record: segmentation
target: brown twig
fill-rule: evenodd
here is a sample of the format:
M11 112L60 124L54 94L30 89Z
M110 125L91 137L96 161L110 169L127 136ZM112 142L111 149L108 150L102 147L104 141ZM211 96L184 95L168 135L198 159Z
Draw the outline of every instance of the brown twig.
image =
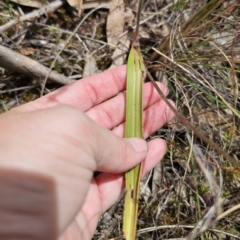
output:
M38 80L42 80L48 76L49 81L50 81L65 85L74 82L74 81L54 71L52 71L48 68L33 60L32 59L25 56L16 52L5 47L0 45L0 66L7 69L18 72L22 73L35 78Z

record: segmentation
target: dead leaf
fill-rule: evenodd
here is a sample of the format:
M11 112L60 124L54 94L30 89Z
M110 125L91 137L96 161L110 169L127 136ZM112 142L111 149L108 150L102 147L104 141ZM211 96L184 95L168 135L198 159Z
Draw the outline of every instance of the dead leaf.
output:
M82 2L82 0L67 0L67 1L70 6L75 7L79 6Z
M129 45L130 47L130 42L127 35L123 36L125 37L122 37L113 53L111 59L112 57L112 64L110 68L111 69L117 66L120 66L126 63L126 56L128 51Z
M129 19L129 12L124 10L124 1L122 0L112 0L109 9L109 13L107 21L107 34L108 44L111 46L116 46L115 50L112 55L112 64L110 68L110 69L115 67L124 64L126 60L126 54L128 50L130 43L130 42L127 35L126 35L121 38L119 36L123 33L126 20L127 19Z
M68 4L73 7L77 9L79 14L80 14L82 10L82 6L83 0L67 0Z
M152 28L151 29L154 34L158 37L160 38L164 38L168 36L169 36L170 32L170 26L167 24L161 24L163 25L158 26L160 25L157 25Z
M46 5L46 0L9 0L12 2L18 3L18 4L30 7L39 8L41 8Z
M85 60L85 63L83 73L83 77L86 77L91 76L99 72L98 71L98 70L95 58L93 56L90 52L87 52Z
M124 14L124 4L123 0L112 0L110 5L109 14L107 20L107 39L109 44L112 45L116 46L118 42L119 35L123 32L124 28L124 21L125 23Z
M26 47L28 48L22 48L19 50L19 54L20 53L26 56L33 54L34 54L35 50L35 49L31 47Z

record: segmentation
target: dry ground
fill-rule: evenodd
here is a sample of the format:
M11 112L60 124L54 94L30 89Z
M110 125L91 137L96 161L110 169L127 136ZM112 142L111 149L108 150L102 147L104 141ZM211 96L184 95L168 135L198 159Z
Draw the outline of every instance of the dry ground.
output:
M174 2L169 0L149 0L144 3L139 34L140 47L149 70L156 80L164 82L170 90L169 97L176 102L178 110L186 119L237 160L240 159L240 69L240 6L239 1L178 0ZM155 133L152 137L159 136L166 139L169 147L167 154L161 163L143 180L138 221L138 239L182 239L187 235L190 239L201 234L199 228L190 233L198 222L203 219L199 226L209 228L198 239L240 239L240 169L231 164L214 149L205 143L176 118L172 123ZM0 41L2 45L66 76L69 81L88 76L126 62L132 32L135 26L137 1L110 0L101 2L102 8L94 1L83 3L81 17L78 11L66 3L61 7L22 21L21 17L32 12L33 8L19 5L8 1L0 1ZM0 68L0 112L4 112L18 105L35 99L61 86L53 80L45 81L45 77L20 74L9 65L8 69ZM94 239L107 239L121 235L122 201L106 213L100 221ZM18 20L11 26L4 28L11 20Z

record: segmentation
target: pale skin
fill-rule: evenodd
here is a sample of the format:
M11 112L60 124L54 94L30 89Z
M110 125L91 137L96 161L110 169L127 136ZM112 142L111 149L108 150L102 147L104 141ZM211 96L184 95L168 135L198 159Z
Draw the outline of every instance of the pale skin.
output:
M0 144L0 170L12 170L23 173L27 176L40 176L38 182L51 182L53 192L52 196L56 197L56 216L50 218L56 219L52 236L56 236L60 240L91 239L101 215L118 200L124 188L124 172L142 161L142 176L152 169L166 153L166 142L161 139L155 139L149 142L139 139L123 139L124 127L125 95L121 92L125 91L126 67L122 66L117 68L82 80L70 85L61 88L37 100L14 109L0 116L0 129L1 133ZM146 83L144 87L144 136L147 137L155 131L160 128L173 118L173 114L155 90L151 83ZM49 206L43 197L38 205ZM166 95L168 90L159 82L159 86ZM22 194L25 198L32 195L24 190ZM97 171L102 173L93 178L93 173ZM35 233L41 235L45 230L41 229ZM13 219L22 218L16 214ZM1 215L1 201L0 203L0 217ZM41 181L41 176L46 180ZM22 181L20 176L17 181ZM37 187L33 189L38 192ZM35 239L44 239L40 237Z

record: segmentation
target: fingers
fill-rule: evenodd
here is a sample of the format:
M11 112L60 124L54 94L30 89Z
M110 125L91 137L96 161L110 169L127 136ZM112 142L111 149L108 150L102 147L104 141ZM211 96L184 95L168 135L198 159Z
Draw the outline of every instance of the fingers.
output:
M90 188L84 205L83 206L82 211L88 219L85 220L89 223L88 226L92 229L89 231L93 232L101 215L118 200L121 194L124 187L124 174L103 173L95 178L95 182L92 183ZM142 163L142 176L149 172L163 157L166 151L166 144L164 140L160 139L154 139L148 143L149 147L149 150L145 160ZM101 206L97 205L95 201L96 197L96 192L100 192Z
M82 111L86 111L104 101L116 95L120 92L124 91L126 84L126 67L125 65L113 69L108 71L103 72L90 77L79 80L72 84L67 85L53 92L30 103L24 105L18 108L19 111L28 111L56 106L61 104L68 105L81 109Z
M95 155L93 158L96 160L97 164L96 170L103 172L110 172L115 173L124 172L129 169L133 167L139 163L144 160L147 154L148 148L147 142L141 139L134 138L126 139L119 138L112 134L108 135L110 136L105 135L105 137L101 136L100 142L93 146Z
M105 128L111 129L117 126L125 120L125 119L126 98L125 94L120 94L115 97L111 99L108 101L102 103L86 112L86 114L96 122L102 126L107 127ZM149 107L155 103L161 100L161 98L151 83L146 83L145 85L144 83L143 98L143 109L145 109ZM159 86L165 95L167 94L167 90L165 86L164 85L159 83Z
M125 118L125 94L114 95L125 89L125 80L126 70L125 66L122 66L113 70L104 72L93 77L87 78L70 85L64 87L35 101L16 108L16 111L29 111L59 105L67 105L74 106L85 111L89 117L102 126L109 129L113 129L114 127L119 126L113 131L119 136L123 137L124 127L123 123ZM160 128L168 121L172 118L173 114L168 109L151 83L144 84L143 107L146 111L144 113L144 136L147 137L155 131ZM158 84L165 95L167 95L167 91L166 87L159 83ZM112 97L114 98L102 103L100 102Z

